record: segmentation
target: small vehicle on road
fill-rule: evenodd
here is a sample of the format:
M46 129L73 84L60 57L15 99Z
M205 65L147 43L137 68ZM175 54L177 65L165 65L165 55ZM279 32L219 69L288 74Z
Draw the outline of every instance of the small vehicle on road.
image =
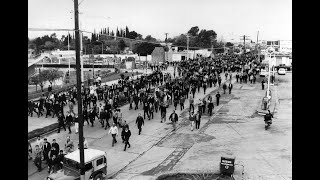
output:
M85 171L85 180L103 180L107 173L107 156L106 152L100 150L92 149L84 149ZM80 152L81 151L77 150L73 152L66 155L65 155L63 163L63 169L49 175L45 180L73 180L80 179Z
M280 68L278 71L278 74L281 75L285 75L286 74L286 70L284 68Z

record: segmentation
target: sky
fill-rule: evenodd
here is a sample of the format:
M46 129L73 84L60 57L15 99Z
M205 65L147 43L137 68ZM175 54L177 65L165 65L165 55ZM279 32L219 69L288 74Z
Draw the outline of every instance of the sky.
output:
M166 32L169 38L171 38L187 32L192 27L197 25L199 29L214 30L217 34L217 40L240 42L240 36L247 35L252 41L256 41L259 30L259 40L292 40L292 0L78 0L80 4L79 9L80 13L80 29L92 32L107 27L116 32L116 27L123 28L128 27L131 32L133 30L145 37L148 35L164 41ZM74 4L73 0L28 0L28 28L74 29ZM28 37L33 38L54 33L50 32L28 31ZM68 32L56 32L59 37ZM90 37L90 34L83 34Z

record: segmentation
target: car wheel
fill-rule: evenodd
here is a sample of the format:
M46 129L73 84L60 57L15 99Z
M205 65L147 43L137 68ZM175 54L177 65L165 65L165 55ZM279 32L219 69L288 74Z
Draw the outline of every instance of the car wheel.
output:
M104 179L102 175L103 174L97 174L94 178L94 180L103 180Z

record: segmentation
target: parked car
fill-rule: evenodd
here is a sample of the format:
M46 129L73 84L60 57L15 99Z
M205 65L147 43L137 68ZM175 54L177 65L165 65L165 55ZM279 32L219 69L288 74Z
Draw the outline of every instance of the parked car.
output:
M107 174L107 156L106 152L100 150L92 149L84 149L85 171L85 180L102 180ZM66 155L65 155L63 163L63 169L49 175L45 180L73 180L80 179L80 152L79 150L75 150L75 151Z
M286 74L286 70L284 68L280 68L278 71L278 75L285 75Z

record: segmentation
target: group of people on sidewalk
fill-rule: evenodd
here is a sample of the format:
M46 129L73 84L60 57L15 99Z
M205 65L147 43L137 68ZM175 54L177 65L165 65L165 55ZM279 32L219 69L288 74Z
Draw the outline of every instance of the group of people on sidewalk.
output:
M63 150L56 141L56 139L52 139L52 143L51 143L45 138L41 139L41 138L42 137L38 136L35 143L34 147L33 149L29 140L28 143L28 152L29 160L33 160L33 161L39 172L42 171L42 162L44 161L48 168L48 173L52 173L58 171L58 170L63 168L63 164L64 156L69 153L74 151L74 144L70 137L71 136L67 136L64 146ZM84 148L87 149L88 147L88 143L86 139L84 137Z

